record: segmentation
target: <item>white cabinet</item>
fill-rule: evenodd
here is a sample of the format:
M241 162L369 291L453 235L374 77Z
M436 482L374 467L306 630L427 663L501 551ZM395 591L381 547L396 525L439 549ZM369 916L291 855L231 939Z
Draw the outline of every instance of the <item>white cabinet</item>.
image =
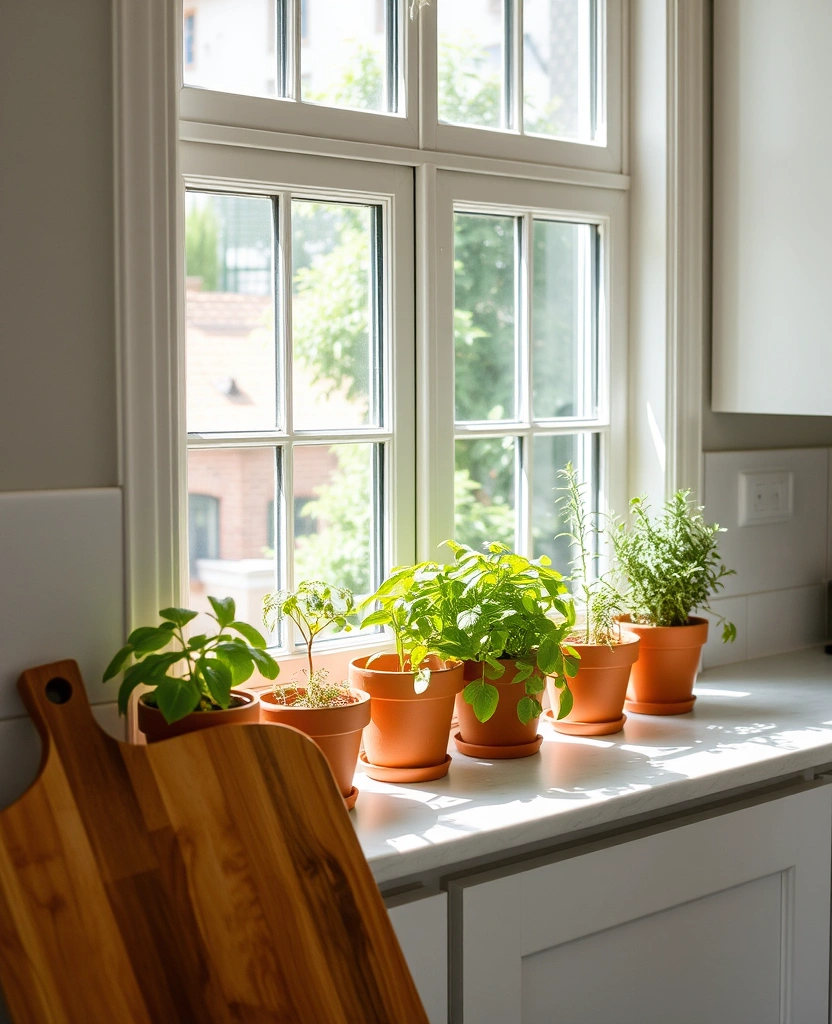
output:
M448 938L447 893L420 887L395 895L386 897L385 902L395 932L428 1017L430 1024L448 1024Z
M832 786L813 783L719 812L689 817L547 858L451 881L452 1019L455 1024L753 1024L816 1024L828 1020L830 872L832 852Z
M713 159L713 358L712 405L717 412L832 415L832 350L829 327L832 316L832 290L829 286L829 239L832 232L832 192L829 187L832 137L828 129L832 92L832 63L829 58L829 41L832 36L832 4L827 0L720 0L712 4L714 18Z

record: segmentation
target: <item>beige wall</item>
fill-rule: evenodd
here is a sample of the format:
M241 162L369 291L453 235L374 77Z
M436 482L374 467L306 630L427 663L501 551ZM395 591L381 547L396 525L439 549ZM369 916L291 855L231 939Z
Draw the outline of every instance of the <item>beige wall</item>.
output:
M0 347L0 491L111 486L117 482L116 399L113 266L111 13L109 0L1 0L0 11Z

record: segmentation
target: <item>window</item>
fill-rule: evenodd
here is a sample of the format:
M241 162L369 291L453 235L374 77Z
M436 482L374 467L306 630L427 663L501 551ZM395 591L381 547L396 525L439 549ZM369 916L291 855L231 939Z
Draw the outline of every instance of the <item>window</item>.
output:
M555 503L559 469L573 461L599 505L622 493L625 474L626 314L626 198L620 176L619 1L609 0L433 0L411 21L404 1L279 0L240 8L230 0L200 0L200 52L214 53L184 78L180 159L185 191L185 387L191 598L201 608L208 592L231 594L256 622L264 592L321 577L365 595L397 564L439 556L438 544L448 536L473 545L499 539L527 555L548 555L563 568L567 554ZM289 655L298 647L288 631L272 639Z
M195 54L195 30L196 14L194 10L186 10L184 13L183 30L183 61L185 69L193 69L196 63Z

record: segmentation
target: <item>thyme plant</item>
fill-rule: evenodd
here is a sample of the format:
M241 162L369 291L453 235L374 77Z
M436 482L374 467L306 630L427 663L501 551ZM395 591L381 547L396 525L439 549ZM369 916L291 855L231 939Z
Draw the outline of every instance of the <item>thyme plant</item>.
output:
M707 524L702 515L703 507L696 505L689 490L678 490L665 504L660 514L652 518L645 496L632 499L630 503L631 522L618 524L612 534L616 555L629 584L627 600L635 621L661 626L682 626L688 623L692 610L697 609L712 613L708 600L724 586L723 579L735 573L721 562L718 551L718 534L725 532L718 524ZM736 636L736 626L720 616L717 621L723 625L722 642L732 642Z
M234 599L209 597L217 630L214 635L201 634L187 638L183 628L200 614L190 609L166 608L159 613L163 621L160 625L139 627L130 634L125 645L114 657L104 672L103 682L116 676L132 658L135 662L125 671L118 695L119 713L126 714L130 695L138 685L152 687L143 697L145 703L158 707L169 725L193 712L227 709L231 702L231 688L245 682L253 673L255 666L266 679L275 679L279 671L277 663L266 651L266 640L254 627L237 619Z
M568 537L572 541L574 553L571 563L572 573L566 580L571 583L585 610L585 621L579 634L574 635L575 641L588 645L612 645L621 635L617 617L623 610L623 598L615 580L615 567L603 574L596 574L595 569L600 558L601 538L604 532L599 525L599 514L588 510L584 497L585 486L580 482L573 464L569 462L558 474L563 480L563 493L557 502L559 511L569 524L569 529L558 535Z
M349 617L354 611L354 598L351 590L336 587L320 581L302 581L295 591L283 590L264 596L263 621L272 633L282 619L289 618L296 624L305 644L308 667L303 670L304 681L297 685L275 686L273 691L278 703L305 708L333 707L353 702L347 685L336 686L328 683L327 669L315 669L313 662L313 647L316 636L332 625L336 631L350 631Z

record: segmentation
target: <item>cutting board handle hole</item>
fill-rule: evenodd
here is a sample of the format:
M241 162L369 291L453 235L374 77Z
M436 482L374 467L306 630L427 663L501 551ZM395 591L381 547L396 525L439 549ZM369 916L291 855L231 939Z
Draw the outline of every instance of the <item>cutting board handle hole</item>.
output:
M60 705L66 703L71 699L72 693L72 686L69 681L61 677L54 677L46 684L45 691L46 696L50 702Z

